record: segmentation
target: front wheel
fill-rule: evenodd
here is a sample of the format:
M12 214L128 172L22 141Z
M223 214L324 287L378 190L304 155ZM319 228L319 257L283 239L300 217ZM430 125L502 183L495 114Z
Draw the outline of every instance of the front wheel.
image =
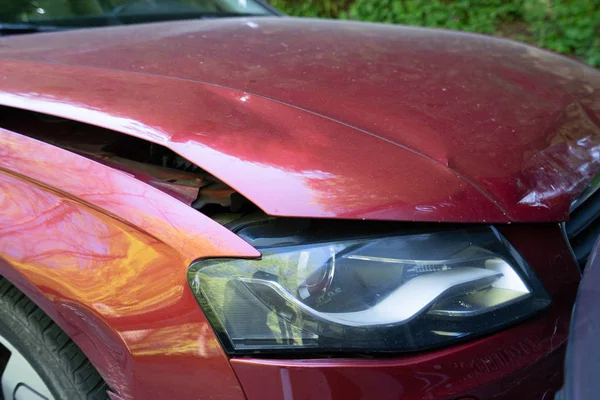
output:
M103 400L108 399L107 391L108 387L90 362L78 347L49 317L21 292L4 278L0 276L0 371L3 400Z

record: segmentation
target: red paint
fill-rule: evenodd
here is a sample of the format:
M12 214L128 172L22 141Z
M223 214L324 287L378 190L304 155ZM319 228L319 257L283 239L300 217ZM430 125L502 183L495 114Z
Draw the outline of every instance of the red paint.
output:
M378 25L283 19L252 19L258 27L241 20L199 21L0 38L0 104L61 116L129 134L167 146L231 185L271 215L460 222L556 221L566 219L570 202L598 169L597 148L600 138L600 73L577 63L524 45L473 35ZM560 384L562 356L578 274L557 224L503 226L504 234L532 266L554 300L550 310L496 334L440 350L388 359L277 360L227 359L186 283L187 265L198 257L256 257L258 252L228 230L163 191L111 167L0 128L0 272L38 303L81 347L115 392L124 399L271 398L380 398L430 399L472 396L479 399L544 397Z
M253 18L254 25L243 19L192 21L15 37L0 39L0 103L82 120L162 143L224 180L270 214L294 216L466 222L553 221L566 219L570 202L599 169L596 148L600 143L600 72L574 61L514 42L477 35L381 25L273 18Z
M186 274L189 264L198 257L225 256L258 256L258 252L232 233L190 207L127 174L53 146L0 129L0 221L0 274L13 282L30 297L77 342L113 390L126 399L197 399L199 394L208 393L220 398L242 399L243 395L235 376L213 332L189 289Z
M553 392L561 386L564 350L568 335L570 314L579 279L578 271L565 244L558 225L505 226L502 231L527 258L553 299L551 309L531 319L499 333L441 350L389 359L260 360L254 359L233 359L232 364L249 399L320 399L324 400L377 398L381 400L454 399L465 396L498 400L553 398ZM553 248L553 252L539 252L542 247Z

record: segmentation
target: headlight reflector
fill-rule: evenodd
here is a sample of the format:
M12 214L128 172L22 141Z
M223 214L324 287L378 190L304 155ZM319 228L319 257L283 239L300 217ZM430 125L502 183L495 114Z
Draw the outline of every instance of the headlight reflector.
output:
M518 254L493 227L464 230L275 247L261 250L262 258L258 260L225 259L201 260L191 266L188 276L191 287L226 349L231 353L254 353L262 351L363 352L383 351L392 352L417 350L443 344L461 337L488 332L525 317L547 306L551 301L540 283Z

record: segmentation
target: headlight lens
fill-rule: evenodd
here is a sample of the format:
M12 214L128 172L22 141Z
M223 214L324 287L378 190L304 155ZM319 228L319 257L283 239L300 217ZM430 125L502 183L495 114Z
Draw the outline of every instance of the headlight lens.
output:
M191 266L188 277L191 287L226 349L231 353L252 353L267 351L305 350L315 352L392 352L416 350L439 345L467 336L488 332L519 320L549 305L550 299L535 276L518 254L494 228L478 229L299 245L261 249L262 258L257 260L231 259L201 260Z

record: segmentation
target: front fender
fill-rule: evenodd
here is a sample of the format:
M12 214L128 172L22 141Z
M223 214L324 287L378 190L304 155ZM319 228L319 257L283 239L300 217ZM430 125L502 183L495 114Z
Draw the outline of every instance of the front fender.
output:
M110 386L124 398L186 398L212 397L236 399L243 398L242 390L214 334L187 285L186 274L188 265L197 258L221 256L256 257L257 251L225 228L183 203L127 174L62 149L6 130L0 129L0 240L0 272L41 307L81 348Z

